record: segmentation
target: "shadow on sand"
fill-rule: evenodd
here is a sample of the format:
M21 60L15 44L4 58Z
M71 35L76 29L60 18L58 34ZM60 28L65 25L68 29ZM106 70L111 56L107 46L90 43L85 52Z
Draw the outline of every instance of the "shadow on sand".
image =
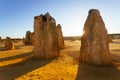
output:
M76 80L120 80L120 70L119 70L114 66L109 66L105 67L101 66L89 65L91 64L80 63L78 68L78 72L76 78Z
M6 50L5 47L0 47L0 51L5 51Z
M115 44L120 44L120 42L112 42Z
M9 65L0 67L0 80L14 80L14 79L19 77L27 73L32 71L45 65L51 62L53 59L46 60L36 59L32 57L25 60L25 61L14 64Z
M5 61L15 59L24 57L34 54L31 52L27 53L22 54L9 57L5 58L1 58L0 61Z
M117 52L115 53L120 52L120 49L112 49L114 50L110 50L115 52Z

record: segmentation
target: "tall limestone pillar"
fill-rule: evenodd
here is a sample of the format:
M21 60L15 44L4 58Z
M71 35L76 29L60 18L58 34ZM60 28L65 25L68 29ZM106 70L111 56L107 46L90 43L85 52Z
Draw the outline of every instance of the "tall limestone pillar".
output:
M95 9L90 9L92 10L89 10L88 16L86 21L84 25L84 30L83 28L84 34L83 33L81 41L80 56L80 61L92 64L101 65L107 65L111 64L111 57L109 49L109 45L107 31L105 27L105 25L100 14L99 10Z
M34 19L34 42L33 46L34 44L33 53L34 53L36 58L47 59L54 57L59 56L59 53L60 49L59 51L58 37L56 27L56 22L54 18L49 15L49 13L44 14L46 15L35 16Z
M58 38L59 46L60 50L65 49L65 45L63 37L61 25L59 23L56 28L57 28Z

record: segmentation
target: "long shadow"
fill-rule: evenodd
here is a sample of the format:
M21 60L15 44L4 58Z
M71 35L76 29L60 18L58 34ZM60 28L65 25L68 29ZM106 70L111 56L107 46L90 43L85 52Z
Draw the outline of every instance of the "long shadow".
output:
M33 58L30 58L22 62L14 64L8 65L9 66L0 67L0 80L14 80L15 78L19 78L18 77L23 75L29 72L31 72L31 71L41 67L51 62L53 59L46 60L42 60Z
M114 49L110 51L120 52L120 49Z
M30 53L26 53L18 55L5 58L1 58L0 61L4 61L14 59L21 58L32 54L32 52L28 52Z
M115 44L120 44L120 42L112 42Z
M79 63L78 71L77 75L76 80L120 80L120 70L118 70L115 66L111 66L105 67L101 66L101 67L93 65L83 63Z
M5 47L0 47L0 51L5 51L6 50Z
M25 46L34 46L32 45L27 44L29 45L27 45L23 44L21 45L17 45L16 44L15 49L20 49L24 47Z

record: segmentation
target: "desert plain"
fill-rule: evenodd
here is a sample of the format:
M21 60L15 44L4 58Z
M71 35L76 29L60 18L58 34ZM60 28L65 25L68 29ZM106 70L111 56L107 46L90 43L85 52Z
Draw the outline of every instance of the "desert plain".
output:
M4 42L0 43L0 80L120 80L120 41L119 39L115 39L114 38L113 43L109 43L109 45L110 53L112 57L112 65L106 66L98 66L90 64L83 63L79 61L80 51L81 41L79 40L64 40L65 44L65 49L64 49L60 51L60 55L59 57L46 60L38 59L34 58L33 47L32 45L23 45L25 44L21 41L14 43L15 45L15 49L13 50L4 50Z

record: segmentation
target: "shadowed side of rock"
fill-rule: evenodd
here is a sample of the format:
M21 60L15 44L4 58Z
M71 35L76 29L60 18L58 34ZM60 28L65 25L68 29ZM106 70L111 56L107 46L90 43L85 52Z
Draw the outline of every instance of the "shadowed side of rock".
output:
M2 42L2 39L0 35L0 42Z
M35 16L34 19L34 44L33 53L34 53L36 58L48 59L54 57L59 56L59 53L60 49L59 51L58 37L56 27L56 23L54 18L49 15L49 13L46 13L45 15Z
M61 25L59 23L56 28L57 30L58 38L59 46L60 50L65 49L65 45L63 37Z
M34 45L32 44L34 44L34 39L35 41L34 36L34 31L31 35L30 44Z
M111 57L109 49L109 45L107 31L105 27L105 25L100 14L99 10L95 9L91 9L90 11L89 9L89 13L86 21L84 25L84 30L83 28L84 34L83 33L81 41L80 56L80 61L92 64L99 65L107 65L111 64Z

